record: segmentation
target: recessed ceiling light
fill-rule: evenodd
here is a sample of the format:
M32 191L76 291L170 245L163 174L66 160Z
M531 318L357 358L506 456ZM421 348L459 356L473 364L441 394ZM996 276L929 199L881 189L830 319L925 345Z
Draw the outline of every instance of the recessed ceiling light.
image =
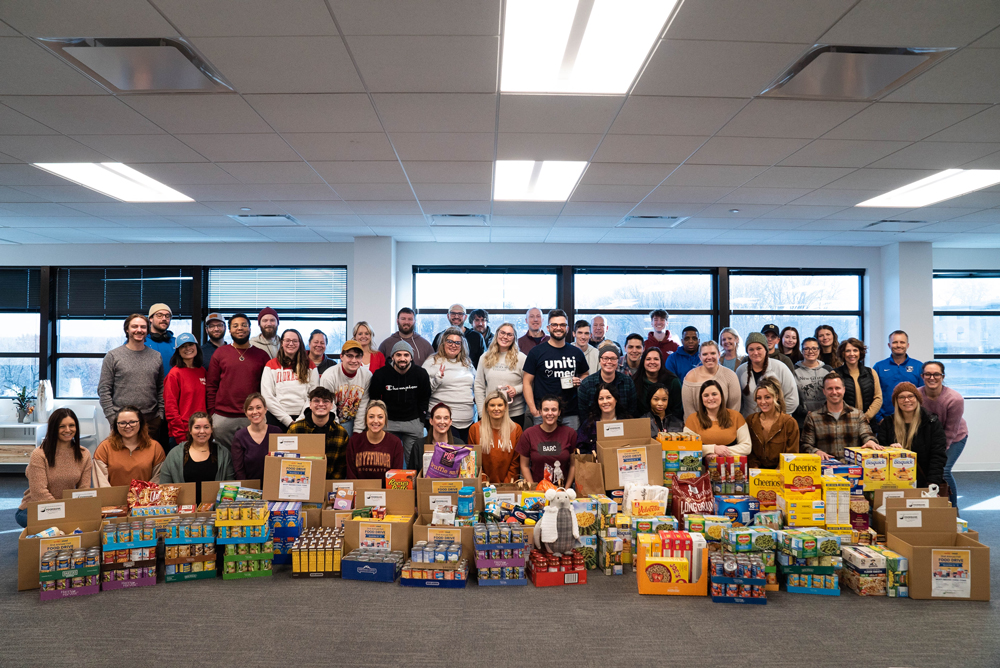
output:
M552 161L506 160L496 162L494 193L494 200L517 201L566 201L587 164L583 161Z
M109 163L34 163L34 166L93 190L125 202L193 202L191 198L121 163L107 162Z
M251 208L249 207L241 207L240 211L251 211Z
M971 170L949 169L855 205L861 207L918 208L953 198L1000 183L1000 170Z
M678 0L543 0L507 0L503 42L501 92L608 94L625 94Z
M735 209L730 209L729 212L735 214L741 212L739 211L741 210L733 208Z

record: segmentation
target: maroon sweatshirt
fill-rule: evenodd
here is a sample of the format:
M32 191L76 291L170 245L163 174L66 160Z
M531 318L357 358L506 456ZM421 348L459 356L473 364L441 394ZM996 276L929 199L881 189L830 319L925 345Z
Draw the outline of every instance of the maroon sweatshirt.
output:
M401 440L393 434L387 433L379 444L373 444L369 441L366 432L352 434L348 442L346 456L347 457L347 479L384 479L386 472L391 469L405 469L404 453Z
M269 353L252 346L243 350L236 349L231 345L226 345L219 348L212 356L206 379L206 400L208 412L226 417L244 417L243 404L249 394L260 391L261 379L265 366L270 359Z

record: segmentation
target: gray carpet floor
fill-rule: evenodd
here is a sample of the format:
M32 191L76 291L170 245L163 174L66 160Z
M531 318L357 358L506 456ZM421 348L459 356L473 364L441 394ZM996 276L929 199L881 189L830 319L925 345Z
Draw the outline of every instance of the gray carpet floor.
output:
M873 668L1000 667L1000 558L994 551L992 569L993 603L923 601L859 597L846 589L839 598L770 592L767 606L716 605L706 598L639 596L633 576L608 577L591 571L587 585L538 589L532 587L480 588L473 582L464 590L409 589L394 585L335 580L311 581L293 580L281 566L271 578L239 581L200 581L102 593L90 597L40 603L37 591L16 592L17 533L12 510L0 511L0 617L5 637L0 649L0 666L222 665L227 666L467 666L651 666L655 665L795 668L861 666ZM963 508L1000 494L996 473L970 473L957 476ZM988 545L1000 545L1000 511L969 511L962 514ZM0 476L0 502L20 497L25 485L23 476Z

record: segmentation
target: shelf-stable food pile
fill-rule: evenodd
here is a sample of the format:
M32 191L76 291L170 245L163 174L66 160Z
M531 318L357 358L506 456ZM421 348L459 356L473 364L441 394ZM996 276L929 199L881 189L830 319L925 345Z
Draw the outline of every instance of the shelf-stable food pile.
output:
M594 575L621 579L623 590L642 594L702 596L720 604L765 605L773 592L839 597L844 589L861 596L989 600L989 551L945 499L915 487L916 455L905 450L848 449L843 462L808 454L782 454L777 469L751 469L743 456L702 454L702 443L689 435L662 433L655 440L603 443L592 465L603 470L600 490L571 498L547 476L536 490L515 484L484 484L468 465L453 478L426 477L427 471L389 471L385 480L325 481L305 500L269 499L268 480L202 484L203 504L182 503L193 498L190 486L137 483L120 494L127 503L107 505L116 488L95 491L100 498L79 498L29 507L29 531L21 536L20 575L30 572L44 601L132 587L218 578L233 580L264 577L346 579L436 588L585 585ZM44 529L42 516L63 516ZM469 447L472 462L482 454Z

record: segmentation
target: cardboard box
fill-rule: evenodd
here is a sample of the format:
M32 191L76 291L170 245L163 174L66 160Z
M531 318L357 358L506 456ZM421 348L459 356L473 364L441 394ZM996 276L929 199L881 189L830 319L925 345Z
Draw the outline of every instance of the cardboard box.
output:
M957 509L949 507L903 508L905 500L889 499L886 507L887 547L907 559L909 568L908 582L910 598L917 599L990 601L990 548L966 533L957 533Z
M415 498L413 490L384 490L386 495L386 508L388 514L405 515L410 519L400 522L389 522L371 519L356 519L342 521L345 530L344 541L344 555L361 546L362 542L367 542L374 546L385 546L392 550L407 551L412 544L412 528L416 518L415 507ZM326 522L335 520L332 514L337 511L323 510L323 526L332 526Z
M432 514L421 513L413 524L411 545L419 541L433 542L440 539L445 539L462 544L462 558L468 560L471 569L475 564L474 532L472 527L438 527L430 526ZM406 553L409 558L409 550L407 549Z
M219 490L223 485L232 484L237 484L245 488L261 490L261 480L239 480L217 481L208 481L202 482L201 491L202 502L215 502Z
M100 545L101 501L96 497L84 497L75 499L29 503L27 509L27 528L21 531L18 541L18 591L39 589L39 561L42 554L49 549L55 547L89 548ZM57 527L68 535L54 538L27 538L51 527ZM83 531L79 534L71 533L78 528Z
M602 464L605 486L608 491L621 490L627 482L633 482L651 485L662 485L664 478L662 467L662 446L658 440L650 438L649 423L645 418L597 423L597 439L596 452L598 462Z
M822 473L821 459L819 455L803 453L782 453L779 460L779 468L786 490L803 493L807 493L820 487L820 480Z
M112 486L114 487L71 489L64 490L63 499L74 499L90 497L96 497L100 502L100 506L116 506L127 505L129 486ZM197 498L197 483L171 483L169 485L179 487L177 505L195 505Z
M757 499L762 511L777 509L777 496L782 493L784 484L781 471L774 469L749 469L748 474L749 481L748 490L749 495Z
M269 452L292 452L317 459L302 459L267 456L264 462L263 493L265 501L298 501L322 504L325 500L327 462L325 454L325 434L271 434L269 438Z
M950 501L944 497L925 498L921 495L928 489L880 489L874 491L874 494L871 513L872 517L872 525L878 534L884 536L886 532L886 521L885 506L888 499L903 499L908 501L910 505L904 504L899 507L950 507Z
M325 480L322 508L305 508L305 528L324 526L339 527L339 521L335 521L333 514L328 517L329 524L323 524L323 510L332 510L327 502L328 495L339 488L345 488L360 495L365 490L375 490L382 489L384 480L378 479L360 479L356 480ZM350 517L350 511L335 511L341 515L345 514Z
M473 478L425 478L421 469L416 479L416 491L418 496L422 495L456 493L462 486L471 486L477 488L477 510L481 510L483 506L482 493L482 483L480 478L482 457L482 448L478 444L470 446L475 454L477 465L477 476ZM424 444L424 452L433 452L434 444Z

